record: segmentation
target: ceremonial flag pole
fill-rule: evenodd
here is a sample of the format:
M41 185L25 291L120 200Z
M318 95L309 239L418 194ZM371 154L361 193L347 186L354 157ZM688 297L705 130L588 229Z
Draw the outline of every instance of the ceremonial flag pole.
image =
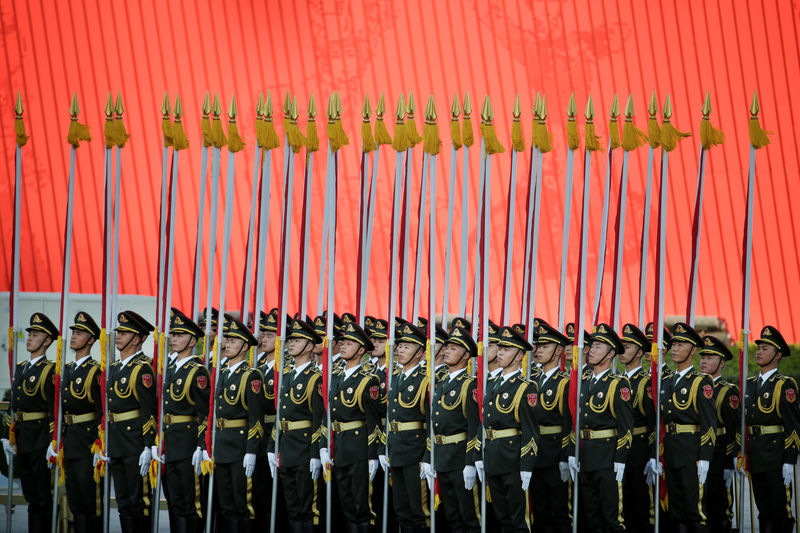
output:
M602 293L607 245L607 237L612 169L613 163L613 151L621 145L618 122L619 108L618 97L615 93L610 110L609 131L609 142L602 209L600 238L598 246L598 263L596 277L595 294L592 321L594 328L599 324L599 310Z
M760 109L756 90L754 92L750 108L749 128L750 142L750 153L748 171L748 182L743 237L742 262L743 277L742 290L742 328L740 333L739 346L740 353L739 362L739 376L740 398L742 405L748 376L750 321L750 282L751 276L752 244L753 207L755 191L755 173L756 151L770 144L769 133L761 128L758 116ZM746 448L747 440L744 436L741 440L738 461L742 469L746 469ZM741 482L737 494L737 512L741 513L744 509L744 497L745 483ZM746 414L745 409L741 409L740 428L740 435L746 436ZM737 513L737 521L741 529L741 515Z
M654 155L655 149L661 146L661 133L656 116L657 109L656 95L654 90L648 108L648 135L649 141L647 173L645 191L645 199L640 254L639 299L638 315L639 319L638 328L644 332L646 320L645 310L647 287L647 268L649 244L652 180L654 164Z
M112 289L111 296L110 321L113 321L117 314L118 308L118 291L119 233L120 207L120 200L115 200L114 204L112 260L110 273L111 275L111 285ZM116 148L115 186L114 191L115 198L122 195L120 193L121 179L121 150L125 145L130 137L126 132L123 119L124 108L121 93L118 92L115 108L116 114L116 119L114 123L114 129ZM114 339L116 334L113 330L109 332L109 338L111 346L114 346ZM113 360L113 350L111 354Z
M576 293L575 296L576 328L569 388L569 397L570 411L573 415L574 432L575 438L574 458L579 469L580 463L580 396L582 372L578 371L583 366L583 357L585 321L585 311L588 245L589 210L591 185L591 153L602 149L596 136L593 122L594 110L591 96L589 96L585 113L586 122L585 129L585 147L584 184L582 205L580 245ZM573 496L572 509L578 509L579 499L579 490L573 490ZM572 531L578 533L578 512L573 514ZM574 113L570 118L574 124Z
M693 328L695 323L695 311L698 271L698 260L700 248L700 240L702 221L702 208L707 152L710 148L725 141L725 134L711 125L709 118L711 110L710 92L707 92L702 110L703 116L700 127L701 147L698 164L698 173L692 234L692 251L689 284L689 290L687 301L686 320Z
M404 188L404 197L401 226L402 255L401 262L401 315L404 319L408 319L408 288L409 268L410 228L411 192L411 182L413 147L423 140L417 131L414 115L415 109L415 100L410 90L407 107L407 117L406 130L408 145L405 155ZM412 302L412 313L418 299L418 292L415 289ZM423 181L420 191L420 200L422 201L426 186ZM425 175L425 156L423 152L423 180ZM415 274L421 269L421 264L417 264ZM412 322L416 323L417 317L412 315ZM420 221L424 227L424 222Z
M168 166L170 161L168 149L173 143L172 125L170 119L170 105L167 92L165 92L161 110L162 116L162 129L164 145L162 151L162 174L161 203L159 225L159 244L157 274L157 286L153 364L153 371L158 372L158 363L164 351L163 325L164 282L166 263L167 230L169 178L170 174Z
M211 123L209 117L211 110L209 94L207 91L202 107L201 129L202 137L200 179L200 187L198 205L198 215L193 273L193 288L190 315L193 320L199 321L200 315L200 292L201 266L204 230L205 199L206 191L208 159L208 150L212 145L210 138L211 130ZM209 349L204 345L203 352L203 362Z
M516 199L517 165L518 153L524 151L525 145L520 121L521 113L519 97L517 93L514 105L511 137L512 143L510 177L508 194L505 242L505 257L501 319L502 325L509 325L510 321L509 315L510 295L510 281L513 263L514 237L514 222Z
M468 264L469 247L468 243L469 229L469 210L468 206L469 192L469 149L474 143L474 134L470 115L472 111L470 97L467 91L463 104L463 120L461 136L464 148L462 167L461 235L461 244L459 286L459 301L458 314L463 317L466 315Z
M529 312L528 301L530 274L531 235L532 227L534 205L533 201L536 169L535 168L538 161L538 141L537 137L539 108L541 103L541 95L537 92L533 107L533 115L531 131L531 145L526 203L525 241L523 271L523 281L521 309L521 322L526 325L526 333L527 337L531 336L533 332L527 333L528 316ZM529 369L527 369L526 377L529 377Z
M558 316L558 331L563 331L565 324L566 276L570 226L573 180L574 152L578 147L579 139L575 117L577 112L574 95L572 92L567 110L568 118L567 128L568 140L568 147L566 169L564 211L562 230L562 244L559 299Z
M360 169L361 183L359 213L359 229L357 263L357 291L356 298L358 323L362 327L364 326L368 278L368 271L367 248L371 245L367 242L368 236L368 229L372 224L372 215L370 197L370 189L374 200L375 184L374 185L375 176L373 172L373 185L369 188L369 153L378 150L372 133L370 120L371 108L368 95L367 95L362 106L361 145L361 162Z
M451 269L452 253L452 242L454 207L455 186L457 166L457 152L463 145L459 123L459 118L460 110L457 92L452 102L450 123L451 143L450 172L450 178L448 194L448 204L447 227L445 246L445 259L443 293L442 318L442 325L446 330L448 326L449 289Z
M319 141L315 119L316 113L316 106L313 95L310 96L308 111L307 133L305 141L306 151L304 178L304 186L301 229L301 261L299 291L299 308L300 316L305 318L307 314L308 268L310 259L309 246L311 216L310 202L313 179L313 153L319 150Z
M57 529L58 517L58 490L63 481L63 469L61 463L63 456L61 437L63 419L60 412L61 396L61 379L63 367L63 352L64 336L68 327L72 245L72 229L74 198L75 167L76 153L81 141L91 141L88 126L78 122L79 109L77 95L74 93L70 109L71 120L67 137L67 141L71 146L66 208L62 284L60 308L59 335L57 341L57 353L54 372L54 401L53 412L55 420L55 430L52 437L51 450L48 454L48 459L52 463L54 472L51 524L51 531L55 533ZM107 117L113 116L113 109L110 96L105 110Z
M420 293L420 288L422 269L422 255L424 247L424 232L425 226L424 207L426 202L429 159L429 154L423 151L422 158L422 171L418 212L417 242L415 252L415 264L412 309L412 323L416 324L419 317ZM405 239L407 243L410 233L411 173L411 162L412 148L423 140L417 132L414 118L415 106L413 92L409 92L407 130L411 146L407 152L406 181L406 190L407 206L405 220ZM404 261L405 267L404 279L408 277L407 261ZM405 257L408 257L409 247L405 248Z
M11 290L9 305L9 328L8 332L9 346L9 371L10 383L14 384L14 376L16 367L19 341L18 314L20 284L19 279L20 267L21 211L22 177L22 148L27 142L29 138L26 133L23 118L23 105L20 91L18 95L15 107L15 138L16 142L15 159L15 177L12 240L12 262L10 286ZM13 459L8 465L8 482L6 512L6 532L11 533L11 515L13 492L13 463ZM9 416L13 421L13 402L9 403Z
M479 224L480 230L476 232L475 265L475 269L473 281L472 337L477 338L481 331L480 327L482 323L478 320L483 306L480 300L483 296L481 282L483 254L482 246L484 230L483 226L485 191L486 151L484 131L485 127L488 99L486 99L481 110L481 122L480 126L481 138L479 166L479 179L477 212L479 216ZM483 353L479 352L477 369L478 379L478 387L482 387L483 378L482 373L486 364L481 357ZM482 398L482 388L479 391L478 396Z

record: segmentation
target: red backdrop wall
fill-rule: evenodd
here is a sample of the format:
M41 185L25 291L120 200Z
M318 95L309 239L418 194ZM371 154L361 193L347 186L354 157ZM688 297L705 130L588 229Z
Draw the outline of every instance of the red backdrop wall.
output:
M302 125L309 95L315 94L323 114L330 91L339 90L344 106L343 123L352 143L342 150L337 269L337 309L354 308L360 108L366 93L374 104L384 92L390 116L400 94L413 90L421 112L430 93L436 98L445 148L439 163L439 307L441 288L449 164L447 117L453 94L469 92L477 112L484 94L492 98L500 140L509 147L513 97L520 95L526 141L530 141L531 110L536 91L546 94L555 150L544 158L544 187L536 315L556 321L566 149L565 110L573 90L581 111L589 94L594 98L600 136L606 141L608 112L615 93L623 106L629 92L635 97L637 126L644 128L650 94L673 97L674 124L695 135L682 143L671 158L665 313L680 314L685 310L702 103L706 91L712 92L712 122L728 134L726 143L710 151L704 204L697 314L722 316L736 338L741 323L741 246L748 158L748 109L754 89L760 93L762 125L775 132L772 145L758 153L753 247L752 328L771 322L793 340L800 340L798 221L792 205L798 193L797 103L790 90L800 82L797 2L716 0L659 2L570 0L526 2L498 1L232 2L15 1L0 4L3 52L0 56L0 148L5 156L0 172L0 291L9 289L13 182L13 103L21 89L30 143L24 148L21 285L23 291L59 291L69 150L65 140L71 94L78 92L82 120L91 124L95 139L77 153L72 290L88 293L101 291L102 123L106 95L122 91L130 142L123 152L120 273L121 293L155 294L161 146L159 111L164 92L182 96L191 146L181 160L175 268L175 304L188 309L199 190L201 103L206 91L219 92L225 109L234 93L239 103L240 129L248 146L238 155L228 295L236 301L241 289L255 138L253 120L258 92L270 90L278 103L287 90L299 97ZM631 156L621 320L636 320L639 254L647 153L644 147ZM386 314L393 151L381 153L375 238L367 312ZM494 158L492 184L492 284L500 288L510 159L508 153ZM525 198L529 154L520 153L511 321L519 317ZM309 300L316 302L325 155L317 155L314 176ZM588 296L594 296L605 156L593 160ZM268 260L267 306L276 304L281 150L273 158L273 197ZM471 239L474 243L478 156L473 148L470 189ZM573 218L567 273L574 280L577 261L578 217ZM572 212L578 214L582 179L582 157L577 156ZM610 273L607 277L600 319L608 320ZM414 185L420 182L421 145L414 150ZM491 301L492 316L500 316L500 290ZM572 316L574 283L570 280L566 312ZM297 308L296 275L290 289L290 307ZM295 209L292 238L297 244L300 216ZM619 155L613 167L613 192L619 183ZM457 283L452 284L450 309L457 304ZM298 272L296 246L291 271ZM646 308L652 313L652 284ZM650 281L655 250L650 250ZM458 259L458 230L453 238Z

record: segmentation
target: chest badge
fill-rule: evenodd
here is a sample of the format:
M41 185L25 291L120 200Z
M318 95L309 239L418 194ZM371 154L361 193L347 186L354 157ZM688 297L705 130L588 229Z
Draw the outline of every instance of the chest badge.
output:
M597 395L598 399L602 399L604 395L602 391L598 392Z
M413 385L409 385L408 389L406 389L410 392L413 392L414 388L414 386Z
M502 394L502 398L505 399L507 399L509 395L506 391L505 393Z
M269 386L273 386L274 384L274 380L272 379L271 378L268 382Z
M80 377L79 376L76 380L76 384L80 385L82 381L82 378Z
M300 382L297 386L297 389L300 390L303 388L303 384L301 383Z
M769 392L765 392L763 395L764 400L769 398Z
M353 393L353 389L352 387L348 387L346 390L346 391L348 394L352 394Z
M682 388L680 391L680 394L687 394L687 390L686 388Z
M31 376L29 380L32 384L35 380L35 377L33 376Z
M546 396L552 396L553 392L552 389L548 389L546 392Z
M236 390L236 386L235 384L231 384L230 386L230 390Z
M455 396L456 392L455 390L451 390L450 392L450 396Z
M120 381L123 385L127 382L127 378L126 377L122 377Z
M176 382L179 387L182 383L182 379L180 378L178 378Z

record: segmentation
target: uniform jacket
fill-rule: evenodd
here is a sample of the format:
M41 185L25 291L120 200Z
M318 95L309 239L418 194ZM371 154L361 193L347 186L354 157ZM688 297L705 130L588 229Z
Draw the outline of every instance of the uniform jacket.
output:
M534 468L545 468L557 466L559 462L567 460L572 429L572 420L570 415L568 402L569 374L556 370L546 381L542 372L536 380L538 387L538 394L533 411L534 420L538 427L539 433L538 451L534 460Z
M629 379L631 394L631 404L633 416L633 438L630 453L628 457L628 465L644 466L650 457L652 448L655 442L655 420L656 416L650 372L640 367Z
M668 467L681 467L699 460L711 460L714 452L716 437L717 420L714 403L714 389L710 376L691 369L675 384L676 373L662 379L661 402L661 417L666 429L664 440L664 464ZM670 424L696 426L696 431L672 433Z
M243 362L232 371L228 366L221 368L215 391L216 418L217 424L213 456L215 463L232 463L243 460L245 453L257 453L263 442L264 435L262 410L263 406L263 377L258 370L250 368L247 362ZM238 427L225 427L225 423L221 423L220 419L231 420L246 420L245 425Z
M165 379L163 435L164 433L164 452L167 463L191 457L197 447L205 448L205 435L207 424L210 391L208 371L198 358L192 357L178 368L174 364L168 369ZM170 422L173 415L195 417L191 421L178 423Z
M429 380L426 373L426 368L422 365L418 365L406 378L401 372L392 376L391 390L388 395L389 416L388 423L390 429L387 435L387 443L390 465L399 467L411 465L421 462L426 449L426 445L429 398ZM418 422L422 425L420 429L397 431L391 431L392 423Z
M607 372L592 384L590 379L581 387L580 402L580 462L582 471L593 471L613 467L613 463L626 463L631 447L633 428L633 414L631 405L632 395L627 377ZM614 434L604 438L591 438L591 432L611 430Z
M780 470L782 464L796 464L798 452L798 432L800 428L800 419L797 402L797 386L794 379L774 372L759 389L757 382L758 376L753 376L747 379L745 400L746 418L748 429L748 465L751 472L758 473L776 469ZM782 426L782 431L766 434L760 431L765 426Z
M715 396L715 405L717 420L717 434L714 455L714 463L720 462L724 469L732 469L732 460L737 456L741 440L739 433L741 420L740 403L740 392L738 386L717 378L714 382Z
M68 363L65 367L62 377L62 412L65 416L62 431L62 440L65 459L73 459L82 458L92 455L91 448L98 436L98 428L101 421L102 407L101 397L100 368L99 363L91 358L87 358L76 366L75 362ZM82 415L94 412L95 419L79 423L70 423L70 415Z
M483 402L483 423L486 435L484 454L485 470L492 475L506 474L512 472L532 470L539 440L538 429L534 422L533 409L538 401L538 388L535 382L528 381L518 372L504 381L502 374L490 381L485 392ZM489 438L489 432L515 428L519 433L511 437Z
M263 391L263 407L262 411L264 416L263 425L265 438L264 443L260 450L259 454L265 454L268 440L274 429L276 416L275 391L275 369L273 364L272 368L265 363L257 367L262 374L264 380Z
M112 364L109 371L107 397L110 416L108 427L108 452L110 457L138 456L146 446L152 446L155 442L157 428L156 421L157 412L156 397L156 385L151 364L140 352L124 364L118 360ZM138 409L139 415L131 419L114 422L113 415L129 412Z
M24 412L47 412L48 416L39 420L21 421L16 422L15 431L18 450L23 452L36 450L45 448L50 444L53 432L54 362L42 357L30 366L27 361L18 363L15 371L11 406L16 416Z
M434 435L434 466L437 472L460 471L467 465L474 465L475 461L480 459L481 443L480 424L476 381L466 369L453 379L446 376L436 385L434 393L432 419ZM465 439L456 443L435 443L436 436L450 436L465 433ZM431 448L430 438L428 437L424 462L430 462Z

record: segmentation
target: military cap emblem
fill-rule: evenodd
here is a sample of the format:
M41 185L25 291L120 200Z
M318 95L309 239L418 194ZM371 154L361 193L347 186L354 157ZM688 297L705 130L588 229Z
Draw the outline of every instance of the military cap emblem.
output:
M675 331L679 333L685 333L686 331L686 330L682 324L678 324L676 327Z
M314 325L317 326L324 326L325 324L325 323L321 317L317 317L314 322Z
M175 323L179 325L183 325L184 323L183 318L182 320L181 316L176 316L175 319Z
M41 317L37 314L35 314L32 319L32 323L37 324L42 323Z
M120 314L119 319L119 321L123 323L127 323L129 321L127 315L123 314Z
M374 326L374 321L371 317L367 317L366 319L365 317L365 325L368 326Z
M772 332L770 328L769 327L765 327L762 332L762 335L772 335Z
M710 337L706 336L704 340L704 345L707 346L713 346L713 342Z
M626 325L624 328L624 332L625 334L629 334L632 333L632 329L631 329L630 325Z
M507 329L503 331L503 337L512 337L512 335L509 329Z
M607 328L602 324L598 327L598 331L601 333L607 333Z

